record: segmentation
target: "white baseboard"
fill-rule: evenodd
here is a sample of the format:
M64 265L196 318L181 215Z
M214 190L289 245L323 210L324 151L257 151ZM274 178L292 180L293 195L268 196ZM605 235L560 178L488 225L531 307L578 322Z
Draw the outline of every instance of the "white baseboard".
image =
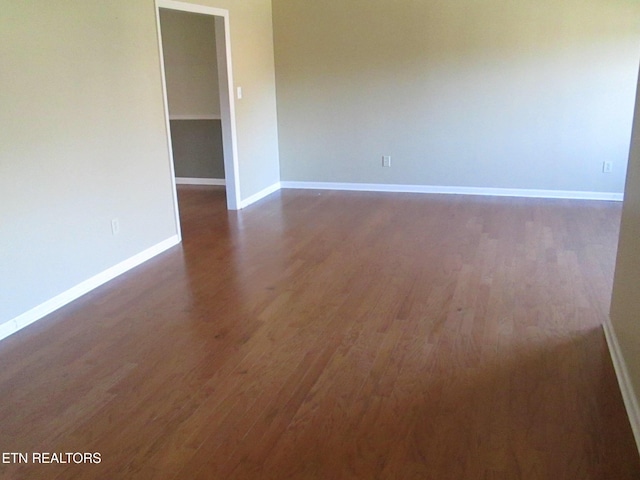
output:
M11 320L7 322L6 322L1 325L0 326L0 340L5 338L16 332L17 330L15 326L15 320Z
M239 210L245 208L254 203L275 192L280 190L281 186L280 182L277 182L272 185L241 201L239 206Z
M0 325L0 340L5 338L75 300L83 295L152 258L180 242L180 238L177 234L115 265L35 307L7 322Z
M466 187L442 186L384 184L352 183L314 182L281 181L281 188L296 189L346 190L351 191L388 192L407 193L455 194L466 195L499 196L535 198L568 199L623 201L623 193L551 190L500 188Z
M177 185L201 185L218 186L222 186L226 185L225 179L204 178L182 177L176 177L175 180Z
M640 452L640 409L637 397L630 379L627 367L618 342L617 336L608 316L603 325L603 329L616 374L618 382L635 439L638 451Z
M239 209L247 207L281 188L288 189L307 189L378 192L413 193L446 194L534 198L563 199L590 200L612 201L621 202L623 198L623 193L552 190L496 188L436 186L388 184L349 183L282 181L274 184L251 196L241 202ZM212 185L225 186L225 179L215 179L176 177L176 185Z

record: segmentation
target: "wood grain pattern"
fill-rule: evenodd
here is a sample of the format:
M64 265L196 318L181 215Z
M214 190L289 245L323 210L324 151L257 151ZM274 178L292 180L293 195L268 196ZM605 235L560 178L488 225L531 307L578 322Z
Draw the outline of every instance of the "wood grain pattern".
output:
M0 343L0 449L4 452L101 452L100 465L0 464L0 477L10 479L488 479L640 479L640 464L600 325L608 312L620 212L619 203L400 194L282 191L241 212L226 212L223 190L213 187L180 187L180 203L185 242Z

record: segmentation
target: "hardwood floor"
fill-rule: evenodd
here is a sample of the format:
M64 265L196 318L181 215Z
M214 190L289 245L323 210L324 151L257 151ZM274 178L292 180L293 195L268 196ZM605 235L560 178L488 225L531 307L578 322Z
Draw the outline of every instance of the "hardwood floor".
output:
M184 186L179 192L185 242L0 343L0 450L29 453L29 464L0 463L0 478L14 479L511 479L640 479L640 462L600 326L608 311L621 206L617 203L478 197L303 191L282 191L241 212L227 212L222 189ZM100 464L32 464L31 452L99 452Z

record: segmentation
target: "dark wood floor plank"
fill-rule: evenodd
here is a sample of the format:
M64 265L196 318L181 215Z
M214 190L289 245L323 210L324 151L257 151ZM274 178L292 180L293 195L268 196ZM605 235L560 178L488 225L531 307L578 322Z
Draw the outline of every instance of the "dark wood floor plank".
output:
M317 191L282 191L241 212L227 212L223 188L181 187L179 193L184 242L0 343L0 449L6 452L101 452L100 465L0 464L0 478L31 479L212 479L387 479L640 479L640 463L601 327L608 311L621 205L609 202Z

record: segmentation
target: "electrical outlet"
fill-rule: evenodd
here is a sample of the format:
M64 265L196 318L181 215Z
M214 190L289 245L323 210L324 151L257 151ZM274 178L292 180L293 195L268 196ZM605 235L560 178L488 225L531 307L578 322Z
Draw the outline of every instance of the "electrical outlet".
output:
M118 235L118 234L120 230L119 219L117 218L115 218L111 220L111 226L113 236Z
M383 156L382 159L382 166L385 167L391 167L391 156Z
M613 162L609 161L604 161L603 163L602 172L605 173L611 173L613 169Z

